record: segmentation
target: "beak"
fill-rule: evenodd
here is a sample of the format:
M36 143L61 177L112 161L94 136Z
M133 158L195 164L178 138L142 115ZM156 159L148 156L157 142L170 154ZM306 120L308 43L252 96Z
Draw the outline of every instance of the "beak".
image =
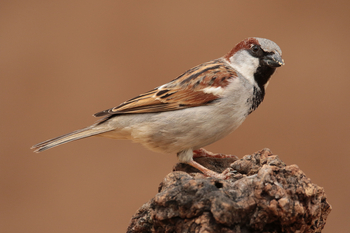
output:
M272 53L274 54L269 54L264 57L263 60L268 66L273 67L279 67L285 64L284 61L281 56L277 53Z

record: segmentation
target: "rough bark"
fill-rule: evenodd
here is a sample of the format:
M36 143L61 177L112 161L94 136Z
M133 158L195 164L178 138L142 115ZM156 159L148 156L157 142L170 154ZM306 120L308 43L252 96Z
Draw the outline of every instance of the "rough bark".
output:
M232 176L226 180L221 180L205 177L195 169L184 164L177 164L172 173L168 174L160 185L158 194L138 210L133 217L127 231L128 233L147 232L224 232L237 233L260 232L321 232L326 222L327 217L331 210L331 205L327 202L324 189L312 183L296 165L286 165L267 148L250 155L246 155L241 159L222 159L200 158L195 160L214 171L221 172L226 169L230 169Z

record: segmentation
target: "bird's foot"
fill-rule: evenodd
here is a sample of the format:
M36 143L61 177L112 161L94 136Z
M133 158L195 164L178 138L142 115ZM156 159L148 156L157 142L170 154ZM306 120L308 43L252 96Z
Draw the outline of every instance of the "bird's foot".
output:
M197 150L194 150L193 153L193 158L207 157L214 158L233 158L238 159L237 156L233 155L229 155L217 153L218 154L211 152L210 152L204 149L205 148L201 148Z
M212 177L218 179L229 179L232 175L232 169L228 168L226 169L220 174L209 169L196 162L192 160L192 161L186 163L188 164L202 172L205 176L210 177Z

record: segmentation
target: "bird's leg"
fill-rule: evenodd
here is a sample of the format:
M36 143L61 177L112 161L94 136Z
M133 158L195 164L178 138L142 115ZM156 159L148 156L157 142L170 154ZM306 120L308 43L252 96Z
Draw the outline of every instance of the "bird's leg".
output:
M216 178L219 179L228 179L230 177L230 173L229 169L227 169L222 173L220 174L211 170L192 160L186 163L188 164L202 172L205 176L210 177Z
M208 151L203 148L199 148L201 149L195 150L193 152L193 158L207 157L212 158L236 158L236 159L238 158L234 155L218 154L213 153Z
M203 155L197 157L211 157L209 156L204 156L209 153L213 155L216 155L203 149L197 150L195 153L192 149L188 149L177 153L180 162L182 163L186 163L202 172L205 176L220 179L228 179L230 176L230 169L226 169L223 173L220 174L213 171L205 167L193 160L194 155L197 153ZM218 158L226 158L224 157L226 156L222 155L219 157L215 157Z

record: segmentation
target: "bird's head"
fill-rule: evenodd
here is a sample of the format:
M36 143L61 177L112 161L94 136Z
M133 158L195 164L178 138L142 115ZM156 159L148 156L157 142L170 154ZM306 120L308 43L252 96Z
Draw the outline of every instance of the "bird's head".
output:
M227 54L224 57L235 70L245 78L249 80L252 83L257 83L261 87L265 85L277 67L284 65L284 62L282 58L282 52L280 48L276 43L272 41L267 39L254 37L251 37L244 40L239 43Z

